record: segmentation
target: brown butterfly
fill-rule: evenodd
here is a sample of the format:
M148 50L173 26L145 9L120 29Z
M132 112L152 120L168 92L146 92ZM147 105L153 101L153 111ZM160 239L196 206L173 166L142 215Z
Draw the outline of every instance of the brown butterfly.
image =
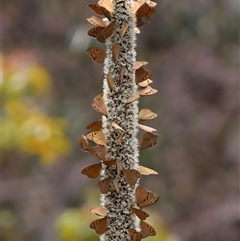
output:
M142 137L139 144L139 149L141 150L154 146L156 144L159 137L159 135L147 132L145 132Z
M98 219L94 221L90 224L90 228L91 228L95 230L97 234L102 234L106 231L108 223L108 221L107 217L103 217L105 218Z
M125 67L121 67L119 73L119 84L121 84L124 76Z
M141 96L147 96L152 95L158 92L158 90L151 88L153 87L148 86L144 88L140 88L138 91Z
M138 61L134 63L133 66L133 70L136 70L142 67L143 66L147 65L149 63L146 61Z
M137 18L148 17L155 13L156 12L156 8L154 7L149 6L147 3L143 3L138 9L136 12L136 16Z
M142 82L143 81L151 77L152 73L151 71L146 70L142 67L141 67L137 69L136 68L135 75L135 79L136 83Z
M155 118L156 116L157 118L157 114L153 112L149 109L141 109L139 113L139 120L150 120Z
M117 168L117 174L120 175L120 172L123 170L122 163L120 160L116 160Z
M154 170L143 166L139 166L138 171L139 171L141 175L151 175L151 174L155 175L159 174Z
M94 15L89 18L87 18L87 21L92 24L96 26L102 27L105 28L106 26L106 25L102 18L98 17Z
M140 241L142 238L142 234L141 233L136 231L135 229L131 228L127 230L129 231L128 232L131 239L131 241Z
M103 10L102 12L102 7L98 4L92 3L94 4L89 4L88 7L92 9L96 14L100 15L104 15Z
M90 209L90 212L97 215L102 217L106 217L107 215L106 211L104 207L101 206L93 209Z
M147 95L152 95L158 92L158 91L159 90L155 89L152 88L151 90L144 94Z
M140 97L139 93L136 93L136 94L127 100L126 103L127 104L131 103L136 100L140 98Z
M110 37L112 34L113 33L116 21L112 21L108 26L106 26L102 32L103 36L106 38Z
M109 167L116 163L116 159L110 159L112 160L107 160L103 161L103 164L107 165Z
M97 27L92 28L88 31L88 35L91 37L93 37L97 39L100 43L104 43L105 42L105 38L102 34L102 32L104 28L102 27L97 26Z
M101 163L97 164L94 164L84 168L81 172L83 175L87 175L87 177L92 178L93 178L93 179L98 177L100 175L101 169Z
M156 232L152 226L147 223L143 221L141 221L140 228L141 226L141 230L142 238L145 238L149 236L155 236L156 234Z
M112 89L112 91L115 90L115 86L112 76L113 75L109 72L106 76L106 78L108 85L111 91Z
M139 178L140 176L140 174L138 170L132 169L124 169L123 172L127 182L130 186L134 186Z
M120 188L119 190L118 184L116 179L113 180L113 185L116 192L119 193L120 193Z
M147 17L138 17L136 22L136 26L139 27L147 25L151 22L151 20L149 16L145 16Z
M150 79L148 79L144 81L138 83L139 86L144 88L145 87L146 87L150 84L154 82Z
M105 8L107 10L112 13L114 11L113 2L112 4L111 0L99 0L98 2L98 6L99 4L100 6Z
M125 133L126 133L124 129L120 127L117 123L113 122L112 121L112 125L116 130L121 132L121 134L119 138L118 138L116 142L119 144L120 144L122 140L125 135Z
M136 204L139 205L139 203L143 202L147 196L148 195L148 191L143 187L142 186L138 186L135 191L135 196Z
M91 153L95 156L100 160L105 161L106 159L106 147L102 145L97 145L91 149Z
M154 193L150 193L146 199L145 201L140 204L139 205L140 208L147 207L153 204L158 201L159 197L158 195Z
M92 148L91 148L90 144L89 144L87 139L86 136L82 135L78 142L81 147L83 151L90 152Z
M119 143L120 144L122 140L122 138L123 138L125 134L125 130L118 125L117 123L113 122L112 121L112 125L116 130L121 132L121 135L117 141L117 143Z
M112 53L114 61L117 61L118 59L119 54L120 50L120 44L119 43L115 43L114 45L113 43L112 49Z
M114 122L112 122L112 126L117 130L119 130L123 132L125 132L125 130L116 123Z
M93 47L95 48L91 48L86 51L87 54L92 58L94 62L98 64L102 64L104 61L106 56L106 52L105 49L104 49L100 47Z
M153 193L152 192L145 189L145 188L141 186L137 187L137 188L135 192L136 203L140 208L147 207L155 203L159 198L159 196L157 194Z
M104 133L101 131L95 131L87 133L86 138L95 142L96 144L101 145L105 145L106 143L106 141Z
M138 123L138 127L143 130L147 132L153 133L151 132L153 132L157 130L153 128L145 125L139 124Z
M102 130L102 120L98 120L94 122L93 122L86 126L86 129L91 129L93 131L98 131Z
M148 216L150 215L143 211L143 210L132 207L133 208L131 208L134 214L136 214L136 215L139 219L144 220L148 217L150 217Z
M106 106L102 100L98 100L100 101L96 101L92 103L92 107L99 113L105 116L107 116L107 110Z
M111 183L111 178L106 178L104 179L100 181L99 181L98 185L100 189L101 193L106 194L107 194L107 193L109 189L109 187Z
M103 101L103 93L99 94L98 95L94 97L93 102L99 101Z
M103 15L109 19L110 21L111 19L111 14L106 8L102 7L98 4L90 4L88 5L90 9L91 8L95 13L99 15Z
M108 18L109 21L111 21L112 15L112 13L106 9L107 8L102 7L102 11L104 16L107 18Z
M125 22L124 23L123 21L122 26L120 33L120 37L123 38L124 35L128 28L128 24Z
M137 1L133 2L132 7L132 12L135 13L136 13L137 10L145 3L146 3L149 5L147 6L154 7L158 4L157 3L149 0L135 0Z
M139 207L142 208L147 207L153 204L158 201L159 197L157 194L150 192L148 192L148 195L144 201L139 204Z
M131 12L134 14L136 14L136 13L139 8L145 1L134 1L132 4L132 8Z

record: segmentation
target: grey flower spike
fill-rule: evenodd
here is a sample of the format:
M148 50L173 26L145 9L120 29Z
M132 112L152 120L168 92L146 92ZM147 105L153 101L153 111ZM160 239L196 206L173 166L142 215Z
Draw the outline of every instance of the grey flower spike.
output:
M140 22L146 23L145 19L149 19L149 16L155 12L156 3L149 0L100 0L95 4L90 4L89 7L96 13L101 16L105 15L106 18L94 17L88 18L89 22L97 26L87 33L91 36L97 38L100 42L105 43L105 49L97 47L88 50L87 54L98 64L104 63L103 93L95 97L92 105L94 109L102 115L102 120L90 123L86 128L92 130L86 136L82 136L79 143L83 150L90 152L95 156L100 159L100 164L96 164L86 167L82 173L91 178L95 178L98 176L100 167L100 180L98 184L101 192L101 209L93 212L98 215L105 217L94 221L89 226L100 235L100 241L139 241L143 238L155 235L155 231L150 225L143 221L150 215L140 209L149 206L158 201L158 195L149 191L143 187L139 187L139 179L141 175L158 174L154 170L142 167L139 168L139 151L155 145L159 135L152 134L156 129L138 123L139 120L147 120L152 119L158 115L148 109L142 109L139 113L138 102L140 97L154 94L157 91L149 86L152 82L149 78L153 73L143 68L149 62L143 61L136 61L136 36L137 24ZM139 143L137 136L140 128L146 131ZM87 139L94 141L98 146L91 147Z

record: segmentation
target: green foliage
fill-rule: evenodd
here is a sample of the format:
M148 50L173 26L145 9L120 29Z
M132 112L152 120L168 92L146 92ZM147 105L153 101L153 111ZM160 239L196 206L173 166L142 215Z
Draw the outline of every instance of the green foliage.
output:
M64 132L66 129L66 122L61 118L52 117L46 112L43 104L45 101L45 97L48 93L50 87L51 77L48 71L36 61L32 61L30 57L23 54L16 53L9 56L3 56L3 76L2 89L4 106L3 110L2 127L3 125L2 142L3 150L11 150L18 149L28 155L36 155L45 164L50 164L60 155L67 153L69 149L69 143Z
M92 241L96 241L98 240L98 236L94 233L92 231L89 227L89 216L91 217L90 213L85 211L81 211L77 209L67 209L56 219L55 226L56 230L59 237L60 241L86 241L90 240Z

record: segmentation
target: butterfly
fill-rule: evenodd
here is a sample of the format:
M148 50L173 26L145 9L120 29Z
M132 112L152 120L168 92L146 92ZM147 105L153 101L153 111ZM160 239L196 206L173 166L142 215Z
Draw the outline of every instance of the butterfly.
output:
M106 78L108 85L111 91L112 89L112 91L115 90L115 86L112 76L113 75L109 72L106 76Z
M157 130L153 128L145 125L138 124L138 127L143 130L147 132L152 133L153 132Z
M151 88L153 87L148 86L144 88L140 88L138 91L141 97L142 96L147 96L152 95L158 92L158 90Z
M123 80L124 75L125 67L122 66L120 69L119 74L119 84L121 84Z
M154 82L150 79L146 79L148 80L145 80L141 82L138 83L139 86L144 88L145 87L146 87L150 84Z
M86 129L91 129L93 131L98 131L102 130L102 120L98 120L94 122L93 122L86 126Z
M112 160L107 160L103 161L103 165L104 164L109 167L116 163L116 159L110 159Z
M91 8L96 14L101 15L103 15L109 19L110 21L111 19L111 14L107 9L103 7L98 4L93 4L95 3L91 4L88 5L90 9Z
M157 118L157 114L153 112L149 109L141 109L138 116L139 120L150 120L155 118L156 116Z
M126 104L129 104L136 100L140 98L140 96L138 92L136 94L129 98L126 102Z
M98 6L99 4L100 6L105 8L107 10L112 13L114 11L113 4L111 1L112 0L99 0L98 2Z
M128 24L125 22L123 22L122 25L120 33L120 37L123 38L124 35L128 28Z
M136 22L136 26L139 27L147 25L151 22L151 20L149 16L144 16L146 17L138 17Z
M112 49L112 53L114 61L117 61L118 59L119 54L120 50L120 44L119 43L115 43L114 45L113 43Z
M159 174L154 170L143 166L139 166L138 168L138 172L139 171L141 175L151 175L151 174L155 175Z
M111 178L106 178L104 179L100 181L99 181L98 185L100 189L101 193L106 194L107 194L108 191L111 183Z
M138 170L132 169L124 169L123 171L125 178L127 182L130 186L134 186L139 178L140 176L140 172Z
M144 220L148 217L150 217L148 216L150 215L143 211L143 210L132 207L133 208L131 208L134 214L136 214L136 215L139 219Z
M92 103L92 107L99 113L105 116L107 116L107 110L106 106L103 101L104 100L97 100Z
M155 236L156 234L156 232L152 226L147 223L143 221L141 221L140 228L141 226L141 231L140 233L142 234L142 238L145 238L149 236Z
M102 234L106 231L108 223L108 221L107 217L103 217L105 218L98 219L94 221L90 224L90 228L91 228L95 230L97 234Z
M112 21L110 24L103 29L102 34L105 38L107 38L111 36L114 30L115 25L116 21Z
M93 209L90 209L90 212L97 215L102 217L106 217L107 215L106 211L104 207L101 206Z
M142 186L138 186L136 189L135 194L136 204L141 208L149 206L155 203L159 198L160 197L156 194L149 191L143 187Z
M100 175L101 169L101 163L97 164L94 164L86 167L80 172L84 175L85 175L90 178L94 178L93 179L98 177Z
M106 26L106 25L102 18L98 17L94 15L92 17L88 18L87 19L88 22L96 26L102 27L105 28Z
M146 61L138 61L134 63L133 66L133 70L136 70L142 67L143 66L147 65L149 63Z
M139 149L141 150L151 147L156 144L159 137L159 135L148 132L145 132L142 137L139 144Z
M122 140L125 135L126 131L125 133L125 130L116 123L114 122L112 122L112 126L118 131L121 133L120 137L118 138L116 142L119 144L120 144Z
M135 75L135 79L136 83L142 82L143 81L151 77L152 76L152 72L148 70L146 70L142 67L141 67L137 69L136 68Z
M91 153L95 156L100 160L105 161L106 159L106 147L102 145L95 145L97 146L93 147L92 146Z
M94 97L93 102L99 101L103 101L103 93L102 93L98 94L98 95Z
M142 234L141 233L136 231L135 229L131 228L127 230L129 231L128 232L131 239L131 241L140 241L142 238Z
M90 132L86 134L86 138L95 142L96 144L101 145L105 145L106 143L105 136L103 132L101 131L92 131L94 132Z
M116 192L119 193L120 193L120 190L116 179L113 180L113 185Z
M137 18L148 17L155 13L156 12L156 8L154 7L149 6L148 3L144 2L146 3L144 3L138 8L136 12L136 16Z
M91 3L93 4L89 4L88 7L92 9L96 14L100 15L104 15L103 10L102 12L102 8L99 4Z
M93 59L94 62L98 64L102 64L104 61L106 56L106 52L104 48L98 47L94 47L89 49L85 52Z
M97 26L93 28L92 28L88 31L88 35L91 37L93 37L97 39L100 43L104 43L105 42L105 38L102 34L102 32L104 28L105 27L101 27Z
M91 148L90 144L89 144L87 139L86 136L82 135L78 142L81 147L83 151L90 152L92 148Z

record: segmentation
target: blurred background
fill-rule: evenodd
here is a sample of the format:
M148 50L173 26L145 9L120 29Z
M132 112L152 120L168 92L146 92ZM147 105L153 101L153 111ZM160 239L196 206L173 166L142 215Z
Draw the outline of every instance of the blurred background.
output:
M97 180L91 180L80 174L82 168L98 161L93 156L82 152L78 144L79 137L86 132L85 126L100 117L91 107L92 99L102 91L102 66L94 64L84 52L91 46L101 46L86 34L91 25L85 20L94 14L86 5L94 1L82 0L2 0L2 101L2 138L1 219L2 241L98 241L98 235L89 228L89 223L96 218L88 209L99 206L99 191L97 187ZM150 25L143 27L137 41L138 60L145 60L149 62L147 69L153 71L153 87L159 90L158 94L140 99L140 107L149 108L158 114L157 118L147 123L158 130L160 137L157 145L141 152L140 159L141 164L157 170L160 175L141 178L141 184L160 195L160 201L145 210L152 215L148 221L157 230L157 236L147 239L154 241L238 241L240 226L239 213L239 180L238 176L239 142L239 45L238 37L239 29L239 2L232 0L162 0L158 2L156 14L152 16Z

